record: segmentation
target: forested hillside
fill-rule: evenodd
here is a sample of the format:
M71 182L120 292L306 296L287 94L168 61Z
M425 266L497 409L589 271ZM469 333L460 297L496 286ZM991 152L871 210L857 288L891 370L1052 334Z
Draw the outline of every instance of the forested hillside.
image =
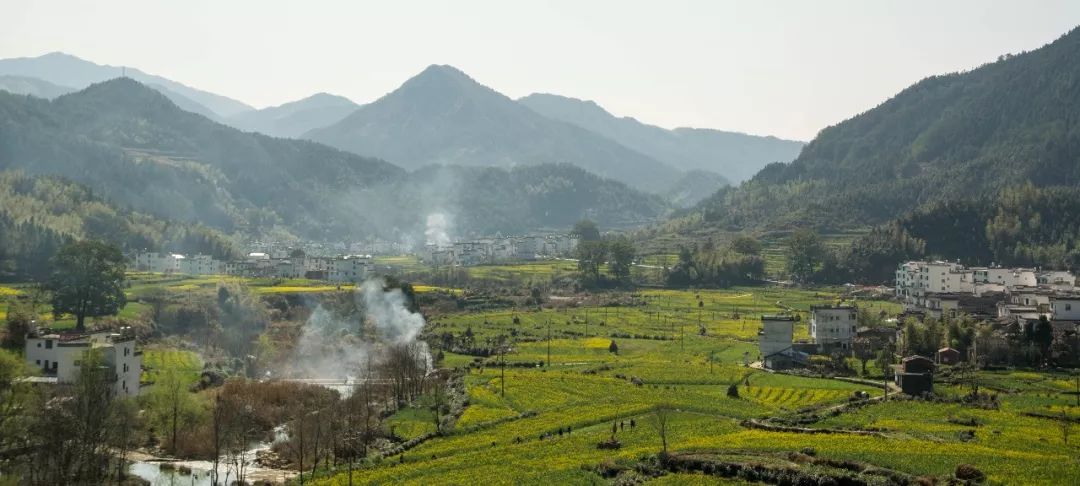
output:
M411 174L389 163L344 152L309 141L281 139L241 131L182 110L158 92L124 77L49 101L0 91L0 170L20 169L29 174L58 175L80 182L118 204L161 218L204 224L228 233L248 236L299 237L320 240L378 237L401 238L423 233L424 218L433 211L469 214L458 219L458 230L464 233L526 231L537 226L564 227L587 215L608 226L650 220L662 216L667 208L660 200L573 167L551 165L533 168L422 168Z
M1001 189L1030 182L1037 186L1060 185L1076 187L1080 181L1080 32L1075 29L1054 42L1034 51L1006 57L972 71L926 78L873 109L822 131L792 164L771 164L741 187L724 189L699 206L712 224L731 227L810 225L826 228L849 227L883 222L926 204L994 194Z
M351 209L335 204L335 191L361 188L405 175L403 170L384 162L354 155L309 142L279 139L242 132L180 109L161 94L128 78L118 78L51 101L0 93L0 122L6 127L0 134L0 169L19 168L31 173L63 175L85 184L127 206L170 219L201 222L228 232L254 232L280 224L298 233L312 236L332 232L345 233L364 228L364 219L351 217Z
M221 233L201 225L172 222L118 207L97 196L89 189L58 177L30 176L16 172L0 172L0 280L41 280L49 270L48 260L65 240L71 238L92 238L111 242L126 250L147 249L211 254L222 259L235 256L236 252L230 240Z

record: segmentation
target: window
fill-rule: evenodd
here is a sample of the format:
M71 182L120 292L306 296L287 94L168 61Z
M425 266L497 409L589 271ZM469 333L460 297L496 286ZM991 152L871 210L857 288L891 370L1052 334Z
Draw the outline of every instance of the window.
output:
M50 339L45 341L45 348L48 349L52 349L53 347L53 341Z
M1067 304L1069 303L1065 304L1065 310L1067 311L1071 311L1071 304Z
M40 359L35 361L35 364L39 366L41 365L41 361Z

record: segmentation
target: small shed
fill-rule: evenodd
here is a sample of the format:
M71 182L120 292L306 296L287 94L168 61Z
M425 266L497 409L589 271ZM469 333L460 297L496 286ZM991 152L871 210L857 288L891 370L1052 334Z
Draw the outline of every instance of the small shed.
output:
M901 365L896 366L895 371L895 382L901 389L903 393L913 396L919 396L925 394L933 393L933 375L934 365L933 361L926 357L915 355L903 359Z
M954 365L960 363L962 354L957 350L950 347L946 347L938 350L936 354L936 360L938 365Z

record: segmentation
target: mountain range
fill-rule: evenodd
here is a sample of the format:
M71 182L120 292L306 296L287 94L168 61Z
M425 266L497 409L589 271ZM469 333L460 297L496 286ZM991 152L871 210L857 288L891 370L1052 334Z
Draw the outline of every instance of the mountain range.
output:
M594 102L550 94L533 94L517 100L541 115L585 128L678 169L686 171L710 171L736 183L748 179L770 162L789 162L794 160L803 146L803 142L784 140L771 136L765 137L709 129L681 128L670 130L643 123L631 117L616 117Z
M432 65L394 91L360 108L336 124L310 131L303 137L348 151L376 156L410 169L433 164L510 167L546 163L571 163L603 177L616 179L638 188L658 192L676 180L679 171L670 166L575 125L550 119L479 83L454 67Z
M257 132L276 137L299 138L309 131L336 123L355 111L360 106L346 98L326 93L318 93L307 98L273 107L242 112L226 118L223 122L243 130Z
M146 73L136 68L105 65L100 65L62 52L54 52L36 57L0 59L0 75L10 75L40 79L52 84L74 90L83 89L92 84L122 76L126 76L159 89L180 106L188 105L189 111L211 113L216 117L227 117L241 112L253 110L251 106L230 98L201 90L158 76ZM197 103L202 108L194 108L191 103Z
M363 157L309 141L271 137L239 130L181 109L162 93L130 78L117 78L50 100L0 92L0 170L18 170L30 175L58 175L83 184L112 203L169 220L198 222L230 234L250 236L269 235L324 240L367 237L406 238L421 232L425 215L434 211L455 214L460 234L501 231L520 232L539 227L565 228L585 216L611 226L655 220L668 210L664 201L568 165L540 165L508 170L499 168L424 167L410 172L379 159Z
M135 69L96 64L61 52L36 57L0 60L0 90L46 98L53 98L123 74L161 92L182 109L243 130L277 137L313 139L359 155L382 158L407 169L436 164L507 167L552 163L568 163L656 194L680 194L679 206L698 202L706 182L716 184L713 188L744 179L769 162L792 160L802 143L714 130L681 128L670 131L625 118L616 118L594 103L549 95L534 95L515 101L477 82L453 67L433 65L404 83L399 89L365 106L342 97L322 92L284 105L255 110L246 104ZM691 189L684 171L710 171L708 178L695 178Z

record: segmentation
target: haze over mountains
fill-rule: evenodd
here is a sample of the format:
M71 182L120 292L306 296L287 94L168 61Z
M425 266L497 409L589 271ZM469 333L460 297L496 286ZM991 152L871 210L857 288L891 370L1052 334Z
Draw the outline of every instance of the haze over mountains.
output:
M674 168L579 127L544 117L507 97L479 83L453 67L433 65L407 81L398 89L356 111L336 124L306 133L307 138L356 153L369 154L392 161L406 168L414 168L431 164L448 164L508 167L541 163L571 163L603 177L609 177L642 189L658 192L674 182L679 173Z
M460 233L525 231L539 227L564 227L585 216L612 225L640 223L658 219L668 208L660 197L647 195L568 165L546 165L510 170L495 168L428 167L410 173L387 162L353 154L308 141L277 138L241 131L184 110L160 93L129 78L117 78L50 101L0 92L0 170L18 169L32 175L59 175L81 183L110 201L157 217L201 223L235 235L293 235L308 239L409 238L421 231L425 216L433 211L455 215Z
M326 93L318 93L307 98L273 107L239 113L227 118L224 122L241 130L253 131L277 137L298 138L309 131L336 123L355 111L360 106L347 98Z
M616 117L594 102L550 94L537 93L517 100L534 111L550 118L571 123L607 137L625 146L682 170L702 170L716 173L733 182L740 182L749 178L768 163L793 161L805 143L801 142L708 129L678 128L671 130L643 123L631 117Z
M157 86L167 91L165 96L178 95L200 105L220 117L227 117L253 108L239 101L204 91L158 76L145 73L135 68L104 65L97 64L60 52L54 52L37 57L24 58L0 59L0 75L15 75L40 79L56 85L73 89L83 89L94 83L98 83L124 75L148 85Z
M256 110L242 103L134 69L99 65L60 52L37 57L0 60L0 89L49 99L123 74L163 93L181 109L245 130L278 137L308 138L361 155L378 157L408 169L434 164L510 167L535 164L567 163L657 194L678 194L678 205L692 204L722 185L744 179L769 162L792 160L802 143L712 130L678 129L671 131L642 124L630 118L617 119L592 102L590 116L576 116L563 105L587 103L551 95L534 95L515 102L449 66L431 66L393 92L368 105L359 105L343 97L322 93L279 106ZM713 172L706 177L693 178L693 188L687 186L686 170Z

